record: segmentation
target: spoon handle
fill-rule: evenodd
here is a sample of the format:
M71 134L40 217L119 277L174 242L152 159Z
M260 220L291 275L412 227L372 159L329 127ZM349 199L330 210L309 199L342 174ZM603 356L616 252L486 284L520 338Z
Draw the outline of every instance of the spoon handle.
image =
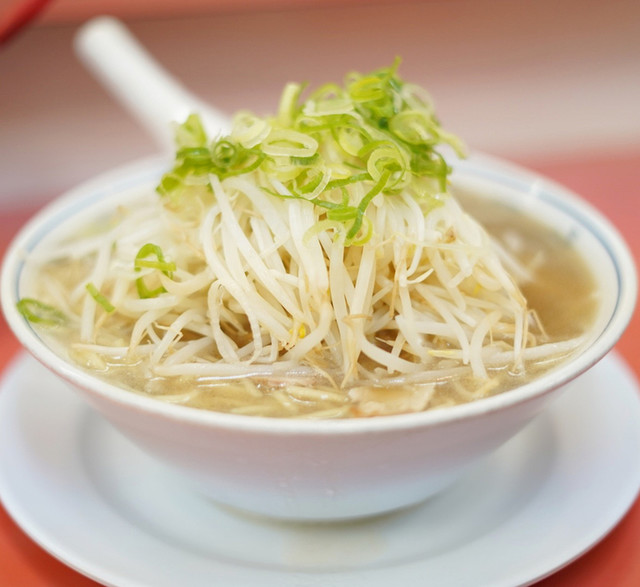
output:
M191 112L199 113L210 137L214 137L229 130L229 123L225 116L192 94L156 62L152 56L146 51L121 22L111 17L101 16L89 21L80 28L75 39L75 50L80 59L104 86L120 101L160 144L165 149L173 150L173 122L182 123Z

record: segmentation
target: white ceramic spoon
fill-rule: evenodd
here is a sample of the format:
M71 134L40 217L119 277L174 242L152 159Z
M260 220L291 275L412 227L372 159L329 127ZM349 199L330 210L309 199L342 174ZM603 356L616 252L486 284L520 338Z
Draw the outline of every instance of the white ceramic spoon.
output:
M192 111L199 113L210 137L229 132L229 121L223 114L188 91L182 84L159 65L120 21L111 17L101 16L89 21L80 28L75 39L75 49L81 60L103 85L120 101L160 144L166 150L174 151L172 122L183 122Z

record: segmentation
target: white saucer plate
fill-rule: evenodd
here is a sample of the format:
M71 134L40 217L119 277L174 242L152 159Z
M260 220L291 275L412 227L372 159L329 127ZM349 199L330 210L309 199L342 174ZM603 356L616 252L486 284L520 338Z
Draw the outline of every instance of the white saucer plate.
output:
M75 393L28 355L21 355L7 371L0 387L0 498L5 508L26 533L51 554L82 573L106 585L131 586L220 585L250 587L347 587L489 585L493 587L526 585L548 575L580 556L610 531L633 504L640 487L640 398L636 381L618 355L610 354L582 377L529 426L445 492L412 509L357 522L324 524L278 523L222 508L193 492L187 484L139 450L90 409Z

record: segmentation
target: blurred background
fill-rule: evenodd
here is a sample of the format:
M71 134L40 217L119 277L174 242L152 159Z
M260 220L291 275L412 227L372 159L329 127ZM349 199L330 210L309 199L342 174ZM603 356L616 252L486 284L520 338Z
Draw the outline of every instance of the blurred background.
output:
M580 157L622 155L640 151L640 2L633 0L468 0L373 2L354 0L52 0L34 22L0 46L0 206L9 207L39 204L98 172L157 151L157 147L136 122L99 86L73 55L72 40L79 25L93 16L107 13L121 18L159 61L193 91L228 113L243 107L262 113L275 110L282 85L290 80L318 83L341 79L348 70L367 70L390 64L397 55L402 57L401 75L426 87L432 94L444 125L464 138L471 148L534 165ZM5 18L19 2L0 0Z
M309 81L312 85L340 80L348 70L364 71L391 64L396 55L402 57L401 76L429 88L445 127L463 137L472 150L484 151L528 166L571 188L603 211L625 236L638 263L640 256L637 203L640 199L640 2L636 0L437 0L419 1L305 0L0 0L0 63L0 254L16 231L40 206L82 181L131 160L156 154L159 148L145 132L102 88L74 57L73 38L80 24L104 13L121 18L151 53L192 91L227 113L246 108L262 114L276 110L282 86L288 81ZM540 583L548 587L615 585L621 587L640 585L640 504L639 500L615 530L586 556ZM0 507L0 583L35 586L92 584L44 553L17 528ZM636 315L617 348L636 375L640 375L640 318ZM4 367L19 348L0 316L0 368ZM41 8L41 12L24 28L9 36L11 23Z

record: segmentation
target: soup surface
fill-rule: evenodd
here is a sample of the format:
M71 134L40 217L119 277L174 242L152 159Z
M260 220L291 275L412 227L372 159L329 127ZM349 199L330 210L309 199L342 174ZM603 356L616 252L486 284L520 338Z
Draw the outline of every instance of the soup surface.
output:
M391 66L365 74L350 72L342 84L328 83L307 94L303 83L286 84L276 114L266 117L238 111L229 135L210 137L196 113L177 126L174 165L162 175L156 189L118 200L121 208L112 216L91 222L69 240L45 246L30 262L38 265L34 298L20 300L26 318L49 324L70 357L80 365L132 391L197 408L250 415L319 418L364 417L435 409L503 392L560 363L582 346L597 305L597 293L584 263L565 239L532 223L490 194L450 193L452 168L444 158L449 151L464 157L463 142L441 126L427 91L398 77L398 59Z
M341 376L331 364L323 365L310 374L305 370L271 374L254 373L251 365L246 366L247 376L168 376L155 373L149 352L133 356L125 351L102 352L94 345L83 344L78 321L46 331L80 366L132 392L195 408L238 414L273 417L330 418L363 417L436 409L467 402L506 391L525 382L560 363L574 352L596 312L598 299L593 280L583 260L567 241L547 228L504 205L461 192L457 196L484 225L499 245L511 253L531 275L519 284L531 310L531 329L536 332L537 343L543 346L558 343L559 349L538 359L534 356L517 365L504 356L498 364L487 363L487 377L477 377L459 358L447 356L448 345L443 342L441 351L425 369L430 374L426 380L422 373L406 376L381 371L379 381L357 379L341 385ZM62 300L74 299L74 291L87 280L96 262L96 255L55 258L41 266L33 295L46 303L59 308ZM109 331L108 340L130 338L132 325L126 316L103 314L101 326ZM111 225L112 221L100 221L91 230L100 230ZM170 327L159 323L155 325L159 332ZM372 361L365 356L360 361ZM96 344L103 342L98 335Z

